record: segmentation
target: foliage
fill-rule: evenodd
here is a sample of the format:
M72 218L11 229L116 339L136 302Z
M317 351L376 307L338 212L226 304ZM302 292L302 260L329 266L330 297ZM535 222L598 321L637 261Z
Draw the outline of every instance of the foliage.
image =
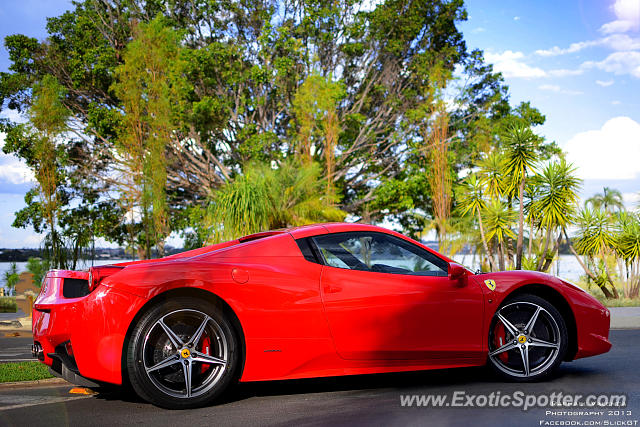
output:
M537 147L541 138L535 135L528 124L521 121L514 121L508 124L504 137L504 149L506 154L505 158L504 171L511 179L507 188L512 194L517 187L517 195L519 202L518 233L517 237L516 258L516 269L521 269L523 252L524 224L524 191L527 173L533 168L537 158Z
M37 88L47 82L59 86L66 133L55 140L59 150L57 193L58 219L51 243L64 242L69 263L76 261L75 254L96 237L143 248L162 243L168 232L186 226L184 218L204 207L212 194L236 178L249 161L280 162L306 144L305 155L320 164L327 191L335 191L341 210L366 221L397 220L415 235L432 213L428 162L414 114L418 110L430 112L436 100L431 89L435 84L456 96L447 131L452 135L447 176L453 176L492 144L496 125L504 118L518 113L506 103L507 88L478 51L468 52L457 24L467 18L461 0L409 3L391 1L370 5L350 0L329 3L305 2L285 6L275 1L219 2L179 1L86 1L74 3L75 8L47 22L48 37L42 42L23 35L11 35L5 40L11 63L8 72L0 74L0 107L29 112L37 98ZM36 139L17 124L8 122L14 142L4 150L26 159L31 158ZM47 219L47 206L32 193L25 209L18 213L15 225L37 224ZM450 78L457 66L468 74L468 86ZM432 117L426 114L421 130L428 132ZM378 196L394 203L391 207L377 201ZM91 227L73 227L74 223L88 223ZM482 137L487 143L480 147L476 140Z
M611 220L608 214L604 210L584 208L580 213L577 220L579 228L579 234L575 245L578 253L587 257L591 264L596 264L601 267L603 274L598 275L605 280L598 280L597 275L595 278L596 282L607 298L618 297L616 289L607 264L607 256L613 248L614 241L614 236L611 229ZM610 283L611 290L607 289L606 282Z
M47 259L33 258L29 258L26 265L27 271L33 274L33 284L37 287L41 287L42 282L47 272L50 268L49 262Z
M15 297L3 296L4 297L0 297L0 313L13 313L17 312L17 305Z
M618 190L609 188L604 186L603 193L594 195L585 201L585 206L590 206L594 209L602 209L608 212L614 212L617 210L624 210L624 206L621 192Z
M4 272L4 278L5 286L11 294L15 291L15 286L19 281L19 276L16 263L12 262L8 270Z
M576 187L557 177L573 175L571 168L558 162L559 148L531 131L546 120L545 116L526 101L512 107L502 76L485 62L481 50L468 51L458 24L467 17L461 0L363 2L352 0L287 4L278 1L206 2L193 0L117 1L75 1L73 10L47 20L48 37L42 41L16 34L5 39L11 63L8 72L0 74L0 108L21 112L27 123L4 121L1 128L7 135L4 151L22 158L38 177L39 186L25 196L25 208L16 213L14 225L48 233L44 243L54 266L74 268L98 237L127 246L142 257L149 257L154 245L160 254L169 232L179 231L188 247L269 228L345 218L363 222L392 222L414 237L423 236L435 225L444 248L452 253L464 243L478 248L494 270L496 254L501 266L547 269L570 222ZM525 211L529 236L529 259L522 260ZM535 170L534 164L553 159L551 169ZM520 216L515 230L512 221L516 209Z
M622 212L617 215L616 227L614 237L614 248L615 252L625 265L626 271L621 271L620 275L623 280L624 285L623 290L626 297L633 298L637 298L640 292L640 214L634 213Z
M320 178L320 167L314 163L303 165L294 160L285 160L276 168L261 163L253 163L246 166L246 173L223 187L214 194L208 207L205 222L210 230L209 238L213 241L228 240L265 230L296 226L325 221L339 221L344 219L345 213L335 206L336 198L323 192L326 185Z

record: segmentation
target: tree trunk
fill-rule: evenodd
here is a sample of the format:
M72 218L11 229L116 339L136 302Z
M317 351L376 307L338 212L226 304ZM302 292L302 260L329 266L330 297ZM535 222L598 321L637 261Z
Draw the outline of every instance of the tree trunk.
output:
M569 246L570 250L577 260L580 265L588 276L595 282L598 282L597 278L593 272L587 267L574 248L569 237L565 229L563 227L563 233L567 242ZM612 298L613 296L606 287L600 287L607 298Z
M534 230L533 223L533 216L531 217L530 226L529 238L528 247L528 258L530 259L532 256L532 251L533 231Z
M605 272L607 277L607 281L611 284L614 298L619 298L619 295L610 275L609 269L607 264L606 255L604 250L601 250L601 256L604 264Z
M483 223L481 215L479 210L478 209L477 213L479 224L479 226L482 242L489 261L489 263L490 271L494 271L494 261L492 255L490 251L485 237Z
M501 242L499 242L498 247L499 267L501 271L504 271L505 269L505 261L504 256L503 243Z
M516 259L516 270L521 270L522 265L523 243L524 214L524 208L523 197L525 182L525 178L524 167L521 173L522 173L520 186L519 187L519 229L517 242Z
M550 244L551 234L551 226L549 225L548 224L546 232L545 245L543 250L538 261L536 268L537 271L543 271L542 268L544 263L545 263L549 245Z
M560 244L561 244L562 238L562 233L559 233L558 238L554 247L553 252L554 256L550 258L545 258L545 261L541 271L546 272L549 268L551 264L552 263L556 253L558 253Z

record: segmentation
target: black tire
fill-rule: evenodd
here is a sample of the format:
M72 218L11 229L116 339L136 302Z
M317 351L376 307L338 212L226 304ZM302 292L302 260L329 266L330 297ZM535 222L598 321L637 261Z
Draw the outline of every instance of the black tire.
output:
M563 316L553 305L543 298L529 294L521 294L509 299L503 303L494 315L489 329L488 344L488 364L499 376L510 381L525 382L531 382L543 380L551 376L564 359L568 346L568 332ZM529 325L533 318L533 326ZM525 361L529 362L527 367Z
M207 301L188 297L178 297L167 301L163 301L152 307L139 319L132 332L126 355L126 366L131 386L140 397L155 405L170 409L185 409L203 406L211 403L235 380L239 364L240 350L238 336L232 323L225 315L222 308Z

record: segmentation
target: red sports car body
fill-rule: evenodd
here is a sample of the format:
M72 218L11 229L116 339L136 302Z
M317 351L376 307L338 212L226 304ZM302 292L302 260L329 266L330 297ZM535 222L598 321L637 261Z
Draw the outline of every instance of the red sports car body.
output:
M474 274L427 247L396 232L369 225L337 223L308 226L262 233L164 258L91 268L89 272L49 271L33 309L34 354L57 373L79 382L83 379L114 384L130 381L138 357L128 351L147 313L171 301L206 301L211 303L230 326L216 334L213 325L201 343L186 344L191 330L180 339L163 338L150 353L166 352L144 365L153 374L151 365L178 352L176 368L162 377L155 373L151 381L178 401L182 392L174 383L188 383L207 370L206 354L213 355L214 339L237 337L227 346L221 345L216 357L238 359L233 376L241 381L274 380L485 365L489 357L525 378L559 361L549 359L551 354L568 361L609 351L609 311L586 292L565 281L543 273L520 271ZM145 341L168 324L172 312L166 311L141 336ZM532 311L526 317L549 313L545 320L524 320L517 326L517 316L530 305ZM540 353L538 366L524 356L525 344ZM166 407L173 404L154 399L150 388L142 396ZM191 324L186 319L174 322L174 331ZM521 305L500 312L511 300ZM190 385L185 385L184 398L191 397ZM196 351L204 355L199 366L195 358ZM181 371L181 361L195 371ZM216 388L202 380L202 389ZM207 310L186 310L183 315Z

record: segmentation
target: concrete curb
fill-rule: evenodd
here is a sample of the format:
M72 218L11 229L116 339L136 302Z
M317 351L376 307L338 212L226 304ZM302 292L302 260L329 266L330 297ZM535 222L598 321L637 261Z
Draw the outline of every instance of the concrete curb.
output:
M636 329L640 328L640 307L611 307L609 309L611 313L611 329Z
M29 317L16 318L18 319L6 320L0 321L0 331L4 332L5 331L11 331L26 332L31 333L32 329L32 319Z
M50 379L36 380L32 381L10 382L0 383L0 390L6 389L17 388L44 387L47 386L54 386L67 385L71 387L74 386L61 378L48 378Z

